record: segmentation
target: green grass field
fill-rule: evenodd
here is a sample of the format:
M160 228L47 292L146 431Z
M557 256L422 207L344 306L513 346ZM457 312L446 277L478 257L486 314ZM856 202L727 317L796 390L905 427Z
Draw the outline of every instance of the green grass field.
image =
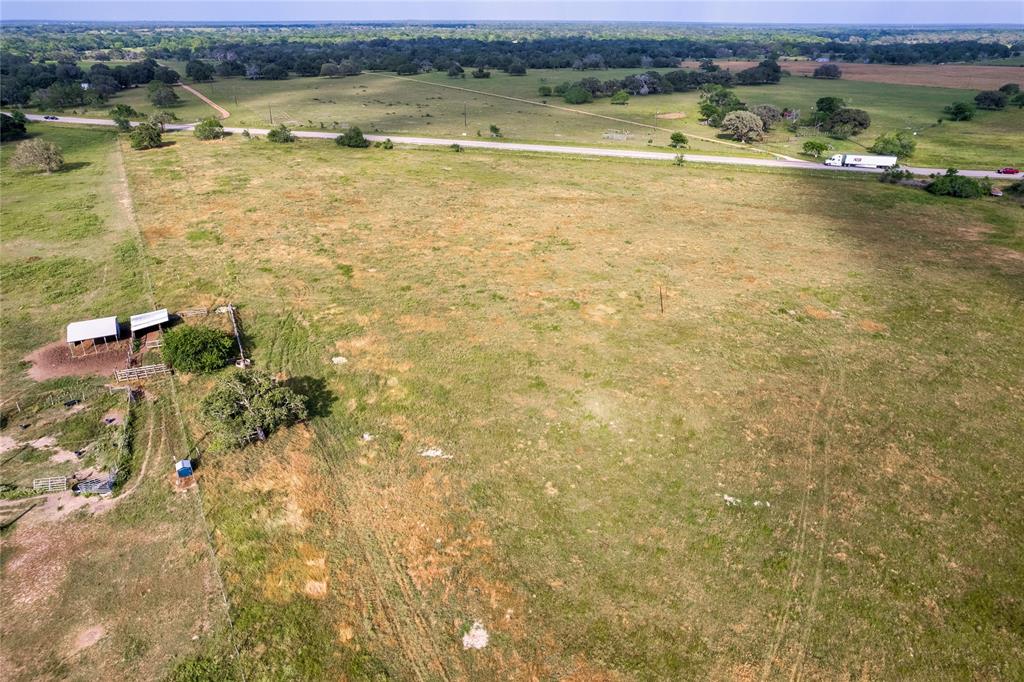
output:
M632 98L628 106L614 106L606 99L574 107L583 114L457 90L449 86L538 102L537 87L579 79L583 74L604 79L626 75L636 70L616 70L582 73L569 70L533 71L521 78L494 71L490 79L451 79L437 72L402 80L381 73L341 79L295 78L284 81L219 80L196 87L232 112L231 125L246 127L268 127L272 121L302 128L333 130L356 124L368 132L449 137L488 135L492 123L510 140L628 147L665 146L672 129L698 136L717 138L719 131L698 124L698 93L685 93ZM973 98L973 91L849 81L826 81L788 76L780 85L736 88L739 96L750 105L766 103L809 111L820 96L839 96L870 113L874 124L868 132L850 141L829 140L837 151L862 151L881 133L902 130L917 132L919 145L912 164L943 167L986 168L1024 162L1012 155L1024 146L1024 110L1010 109L999 112L980 112L973 122L938 122L947 103ZM779 129L760 147L796 157L806 140ZM700 152L740 153L733 147L694 140L690 148ZM626 141L605 138L607 131L621 129L632 134ZM550 105L565 106L560 98L547 98ZM626 121L615 121L586 115L587 112ZM685 118L658 118L680 112Z
M171 308L229 300L238 305L254 361L313 396L313 419L260 445L204 460L202 482L246 675L255 678L662 679L1016 678L1023 674L1022 427L1024 364L1017 348L1024 321L1020 206L1005 200L948 201L870 178L437 150L340 150L328 142L199 141L178 135L173 146L127 155L128 171L158 298ZM195 435L203 431L193 416L209 382L192 378L180 383L181 408ZM477 620L491 633L486 649L465 650L461 638ZM434 448L452 459L421 456Z

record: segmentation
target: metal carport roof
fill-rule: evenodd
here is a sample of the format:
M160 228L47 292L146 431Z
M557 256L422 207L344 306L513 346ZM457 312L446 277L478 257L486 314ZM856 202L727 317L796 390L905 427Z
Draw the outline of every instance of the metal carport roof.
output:
M118 325L116 316L73 322L67 325L67 343L73 343L88 340L118 335Z
M131 332L169 322L169 314L166 308L130 316L130 328Z

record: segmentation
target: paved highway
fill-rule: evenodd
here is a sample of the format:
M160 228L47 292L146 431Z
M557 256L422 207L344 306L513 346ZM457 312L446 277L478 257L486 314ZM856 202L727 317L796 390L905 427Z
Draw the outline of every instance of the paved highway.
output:
M662 161L672 161L678 154L671 152L633 150L506 142L471 139L451 139L399 136L365 135L366 139L374 142L389 139L396 144L423 146L449 146L457 144L465 148L475 148L598 157L607 157ZM816 163L788 160L708 155L685 153L684 157L687 162L790 169L846 172L881 173L878 169L826 166ZM38 122L107 126L115 126L113 120L62 116L52 120L39 115L28 115L27 119ZM959 170L962 175L979 178L1010 179L1022 177L1000 175L993 170ZM292 131L299 138L334 139L338 133L308 131ZM918 175L945 174L946 168L903 167ZM171 131L192 129L195 123L165 124L165 129ZM270 131L263 129L248 128L252 135L265 135ZM242 133L242 128L225 127L225 132Z

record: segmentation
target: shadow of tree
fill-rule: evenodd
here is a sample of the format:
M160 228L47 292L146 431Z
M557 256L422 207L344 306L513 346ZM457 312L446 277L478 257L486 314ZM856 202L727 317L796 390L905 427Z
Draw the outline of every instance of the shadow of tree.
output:
M326 380L320 377L306 376L290 378L284 382L285 386L304 396L306 400L306 405L310 417L325 417L330 415L334 404L339 398L329 389Z

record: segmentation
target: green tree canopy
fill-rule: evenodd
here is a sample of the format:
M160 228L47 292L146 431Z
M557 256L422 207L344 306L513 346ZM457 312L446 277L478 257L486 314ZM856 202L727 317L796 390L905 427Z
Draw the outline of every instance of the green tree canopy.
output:
M946 174L936 178L926 187L927 191L933 194L943 196L950 196L960 198L977 198L986 194L989 188L974 178L960 175L956 169L948 169Z
M201 60L193 59L188 62L186 66L186 76L192 80L202 82L211 80L214 74L215 70L214 66Z
M147 87L147 96L154 105L160 107L172 106L177 104L181 101L179 97L172 87L165 83L154 80L149 83Z
M234 338L224 332L211 327L180 324L170 329L164 334L162 350L164 357L176 370L192 373L209 373L224 367L235 354Z
M996 110L1005 108L1009 100L1008 94L997 90L988 90L979 93L973 98L978 107L984 109Z
M820 79L838 79L842 77L842 72L839 66L835 64L828 63L817 67L813 72L813 77Z
M954 121L965 121L973 119L976 113L976 106L970 102L959 101L945 107L944 112Z
M304 397L280 383L268 372L257 369L245 370L236 370L220 378L210 393L201 402L201 415L204 421L218 436L218 442L222 447L242 442L253 437L263 439L276 429L293 424L306 418L308 413Z
M830 145L824 142L815 140L809 140L804 143L802 148L803 153L817 158L819 157L830 149Z
M900 131L881 134L869 149L872 153L896 156L901 159L910 157L914 152L916 148L916 141L911 133L906 131Z
M630 98L629 92L623 89L614 93L610 99L610 103L614 105L624 105L628 103Z
M593 101L593 95L588 89L577 83L570 86L565 92L563 96L566 103L573 104L581 104L588 103Z
M723 119L721 125L722 130L732 134L734 138L743 142L750 142L762 139L764 135L764 126L761 118L750 111L730 111Z
M670 146L674 148L686 147L688 144L688 139L686 135L679 131L677 131L670 134Z
M18 120L13 116L6 114L0 114L0 141L5 141L22 138L26 133L26 127L25 123Z

